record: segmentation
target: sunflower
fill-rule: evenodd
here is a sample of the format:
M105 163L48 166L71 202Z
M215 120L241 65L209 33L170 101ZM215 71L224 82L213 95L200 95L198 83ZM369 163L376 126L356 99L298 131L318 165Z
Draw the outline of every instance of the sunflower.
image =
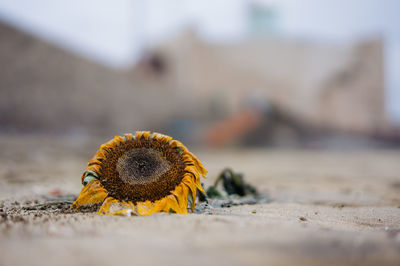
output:
M78 210L90 206L99 206L97 214L118 215L127 215L131 214L144 215L150 215L156 212L172 212L180 214L187 214L189 209L194 209L197 189L204 193L200 180L200 176L205 177L207 171L196 157L180 142L168 136L147 131L138 131L134 134L125 134L121 136L116 136L108 142L102 145L92 159L88 162L88 166L82 177L83 188L78 198L70 207Z

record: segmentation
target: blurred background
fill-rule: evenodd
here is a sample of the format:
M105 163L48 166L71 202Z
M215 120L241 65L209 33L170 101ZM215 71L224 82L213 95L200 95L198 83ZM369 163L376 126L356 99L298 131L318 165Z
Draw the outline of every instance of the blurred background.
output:
M235 146L306 147L310 148L371 146L398 147L400 143L400 3L396 0L257 0L216 0L212 1L176 0L117 0L113 1L43 0L0 0L0 132L4 134L29 134L98 137L107 137L137 130L152 130L164 133L191 144L217 148Z
M400 265L400 0L91 0L0 0L0 265L130 265L133 261L140 265L278 265ZM161 214L153 219L105 217L89 213L70 213L68 207L82 189L81 178L89 160L101 144L115 136L137 130L158 131L182 141L202 162L209 172L203 186L209 189L226 166L243 176L246 182L270 199L267 204L244 205L226 204L226 208L213 207L187 216Z

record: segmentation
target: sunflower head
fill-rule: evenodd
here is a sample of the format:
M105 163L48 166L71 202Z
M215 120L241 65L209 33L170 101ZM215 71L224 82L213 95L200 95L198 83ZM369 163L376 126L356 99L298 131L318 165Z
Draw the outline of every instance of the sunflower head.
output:
M98 214L127 214L150 215L155 212L174 212L186 215L188 207L194 209L197 188L204 193L200 180L200 176L205 176L207 172L199 160L180 142L162 134L146 132L137 132L133 135L129 134L115 137L108 142L100 146L99 150L88 163L88 167L82 176L82 182L84 186L77 200L73 203L72 208L78 208L88 206L99 205Z

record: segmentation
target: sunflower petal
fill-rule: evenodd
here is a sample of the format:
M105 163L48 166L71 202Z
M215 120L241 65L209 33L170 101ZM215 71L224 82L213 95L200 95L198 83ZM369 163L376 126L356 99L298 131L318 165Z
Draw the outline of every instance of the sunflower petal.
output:
M86 206L91 204L95 204L102 203L107 196L108 194L104 187L101 185L100 181L96 180L94 180L85 186L82 190L76 201L70 207L76 209L82 206Z
M195 181L190 177L192 176L188 174L187 173L183 179L182 178L182 183L184 184L190 189L192 197L194 200L192 202L192 211L195 207L195 202L197 191Z
M131 133L128 133L123 135L126 139L126 141L128 141L132 140L132 134Z
M107 197L104 201L102 205L98 211L97 213L101 215L113 213L113 211L110 211L110 210L114 203L115 204L119 204L119 201L115 199L112 197Z
M116 145L120 145L120 144L125 142L125 141L122 137L118 136L115 136L113 140L113 141Z
M147 216L152 214L151 208L150 208L149 204L147 204L144 202L138 202L136 205L137 210L136 208L138 214L142 216Z
M166 198L166 204L164 208L164 211L169 212L174 212L180 214L180 208L177 201L176 197L173 195L168 195Z
M179 209L179 213L186 214L187 212L187 200L188 188L183 184L181 184L177 186L174 191L170 192L174 195L175 195L178 202Z

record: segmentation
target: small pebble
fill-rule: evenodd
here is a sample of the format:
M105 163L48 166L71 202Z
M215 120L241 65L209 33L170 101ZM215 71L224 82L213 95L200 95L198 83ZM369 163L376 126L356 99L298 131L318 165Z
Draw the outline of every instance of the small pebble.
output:
M258 212L255 210L253 210L252 213L255 214Z
M304 217L299 217L299 220L302 221L306 221L308 220Z

